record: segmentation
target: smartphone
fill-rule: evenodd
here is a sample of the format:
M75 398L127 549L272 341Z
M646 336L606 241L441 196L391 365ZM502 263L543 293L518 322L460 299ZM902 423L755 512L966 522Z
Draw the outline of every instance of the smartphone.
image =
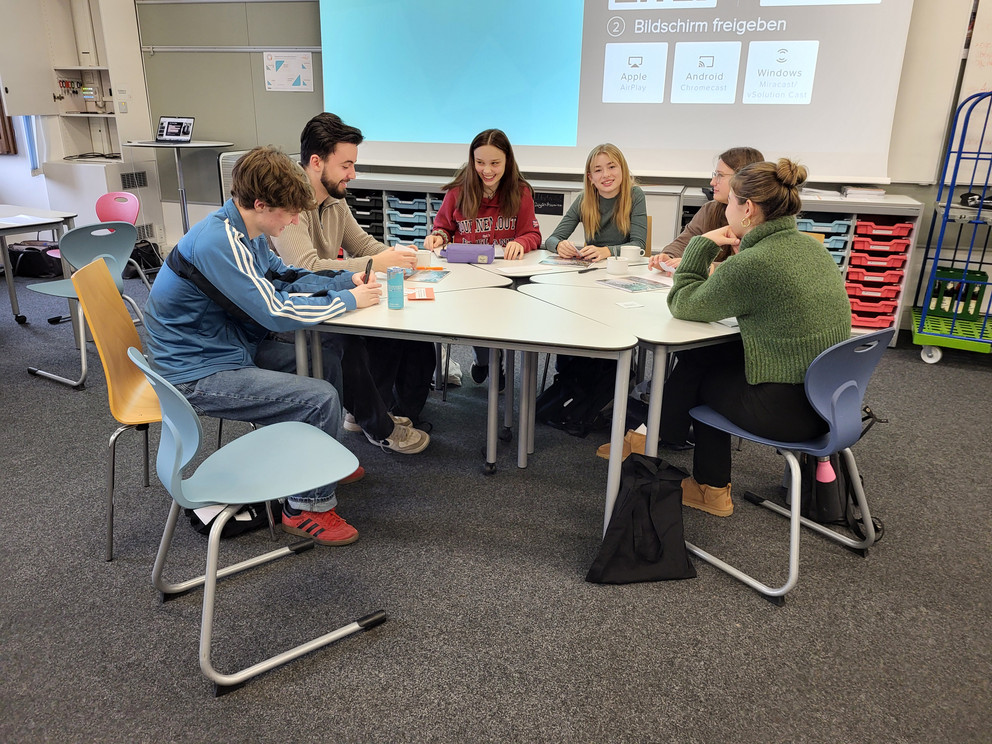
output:
M366 268L364 275L364 284L368 284L371 274L373 267L373 260L369 259L367 263Z

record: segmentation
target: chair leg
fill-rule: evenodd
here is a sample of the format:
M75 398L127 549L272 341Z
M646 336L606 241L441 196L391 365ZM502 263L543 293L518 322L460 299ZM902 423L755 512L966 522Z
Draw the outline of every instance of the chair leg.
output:
M135 427L127 425L118 428L110 437L106 481L106 537L105 560L109 562L113 560L114 503L115 477L116 445L117 440L122 433Z
M873 545L877 537L856 463L852 451L848 448L841 451L851 475L855 498L861 513L861 521L864 539L859 540L846 536L827 526L800 516L801 525L856 552L864 552ZM791 511L769 500L753 495L747 499L758 505L784 516L790 516ZM796 489L789 491L791 501L797 500L796 494L800 492Z
M149 477L150 475L150 466L149 437L149 427L146 423L137 427L137 428L141 430L143 435L144 461L143 466L143 483L144 487L149 487L150 483Z
M277 539L274 528L274 517L270 501L265 501L265 507L267 515L269 529L270 533L270 537L272 541L276 541Z
M214 603L217 591L217 579L238 571L265 563L288 554L298 552L293 546L282 548L220 570L217 567L220 551L220 536L228 520L235 515L240 507L234 504L225 508L214 520L207 543L207 557L206 570L199 580L203 585L203 611L200 627L200 670L214 685L214 694L220 696L239 687L251 678L359 631L375 627L386 620L386 613L381 610L365 616L321 636L231 674L224 674L215 670L210 658L213 637ZM174 529L180 506L174 502L169 515L169 522ZM304 539L302 549L313 547L313 541Z
M140 266L134 258L128 258L127 263L131 264L135 269L139 277L145 285L150 292L151 288L151 284L146 275Z
M790 539L788 577L783 585L776 587L772 587L759 581L753 577L696 546L686 541L686 547L694 555L746 584L778 605L784 604L784 596L795 587L798 580L799 567L798 563L801 520L800 513L801 506L800 485L800 466L795 454L790 451L781 451L790 468L790 493L793 494L790 511L781 510L790 517L789 533Z
M81 305L77 302L75 303L78 315L78 328L80 329L79 344L81 373L79 379L75 381L34 367L29 367L28 371L31 375L43 377L76 389L84 389L87 373L86 327Z
M122 297L131 307L134 311L137 317L137 324L143 324L143 314L140 308L134 299L126 295L122 295Z

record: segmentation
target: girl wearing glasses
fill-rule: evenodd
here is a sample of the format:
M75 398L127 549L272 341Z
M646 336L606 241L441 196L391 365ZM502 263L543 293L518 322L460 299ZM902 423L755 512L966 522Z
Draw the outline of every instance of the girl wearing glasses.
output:
M580 258L592 261L600 261L612 255L618 255L621 245L635 245L644 250L647 236L647 218L644 194L640 187L635 185L623 154L615 145L607 143L595 147L588 155L585 167L583 195L572 204L552 234L545 242L545 248L564 258ZM579 223L583 227L585 247L574 245L569 238Z
M751 163L764 161L764 155L753 147L734 147L720 154L710 182L713 192L713 199L702 206L676 239L650 260L650 266L657 269L674 268L678 265L691 238L728 225L725 213L728 200L730 179L741 168ZM716 258L715 263L723 260L730 253L729 249Z

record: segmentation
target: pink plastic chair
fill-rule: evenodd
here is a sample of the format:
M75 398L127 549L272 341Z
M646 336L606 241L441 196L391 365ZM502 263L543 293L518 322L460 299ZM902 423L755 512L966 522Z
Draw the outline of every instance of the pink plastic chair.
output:
M136 195L129 192L110 192L97 199L95 209L98 220L102 222L115 221L128 222L135 225L140 209L140 202ZM135 259L131 258L127 262L133 266L144 283L150 289L150 281Z
M140 210L140 202L136 196L128 192L110 192L100 197L96 202L95 209L97 217L100 222L121 221L135 224Z

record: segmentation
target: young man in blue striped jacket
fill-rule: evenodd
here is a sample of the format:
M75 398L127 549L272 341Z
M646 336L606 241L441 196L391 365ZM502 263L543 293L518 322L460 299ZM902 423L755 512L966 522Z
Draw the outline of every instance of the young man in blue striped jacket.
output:
M275 148L259 147L242 156L233 170L232 197L221 208L191 228L168 257L153 286L146 307L147 350L157 371L178 388L200 414L264 425L289 420L308 422L337 437L341 422L340 359L324 357L325 380L295 375L295 346L272 337L277 332L290 331L328 321L345 312L378 303L382 291L373 274L366 285L362 274L345 271L315 273L286 266L268 247L267 237L277 237L285 227L298 221L298 213L313 206L312 188L300 167ZM355 541L359 533L336 513L335 483L288 499L283 518L284 531L307 536L324 545L344 545ZM361 467L348 481L362 477Z

